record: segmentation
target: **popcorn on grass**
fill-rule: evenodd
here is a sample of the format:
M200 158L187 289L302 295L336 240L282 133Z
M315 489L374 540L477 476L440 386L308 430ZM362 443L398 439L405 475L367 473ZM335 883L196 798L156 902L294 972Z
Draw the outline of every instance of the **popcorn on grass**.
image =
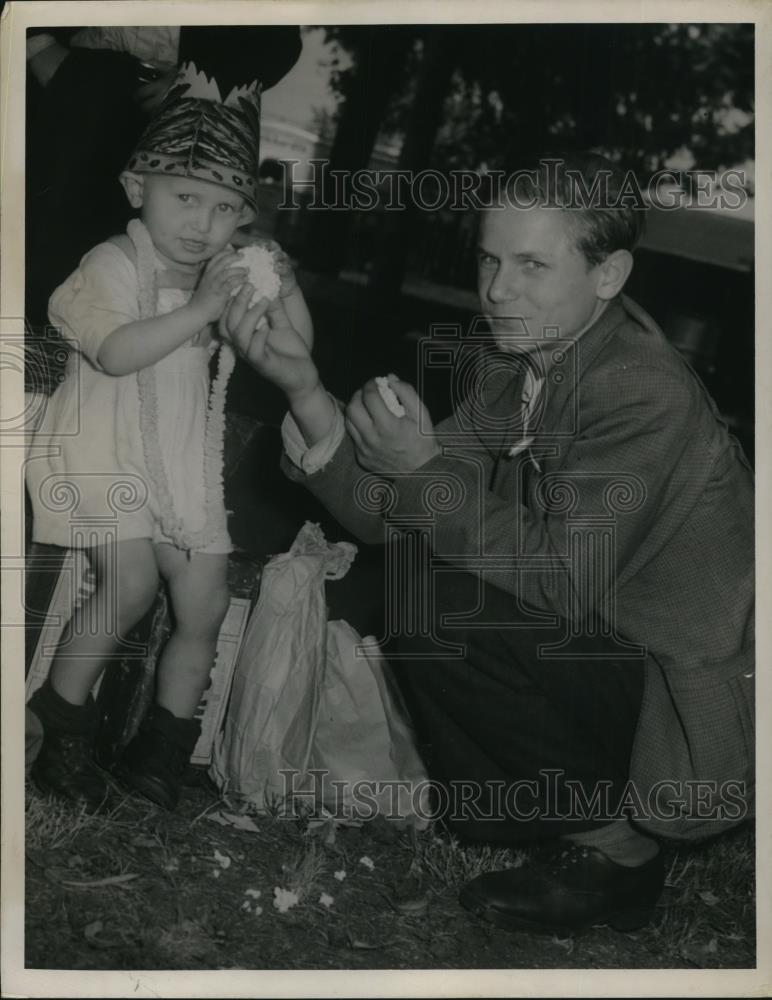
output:
M216 879L220 877L222 871L227 870L230 866L233 860L227 855L223 854L215 848L213 856L213 860L217 863L218 867L213 869L211 873L212 877Z
M280 913L284 913L299 903L299 897L296 892L279 887L275 887L273 891L274 895L273 905Z
M246 888L244 894L247 898L242 902L241 909L247 912L258 916L263 913L263 908L257 904L257 900L261 897L261 891L253 888Z

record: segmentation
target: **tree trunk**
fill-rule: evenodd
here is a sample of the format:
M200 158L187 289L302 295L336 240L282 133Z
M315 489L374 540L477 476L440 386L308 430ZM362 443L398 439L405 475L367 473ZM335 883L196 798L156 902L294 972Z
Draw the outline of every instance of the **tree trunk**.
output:
M409 171L412 176L428 166L437 131L441 123L444 103L455 66L458 47L462 40L462 33L457 27L435 28L428 37L419 75L415 98L408 121L398 167L399 171ZM415 231L419 212L414 197L408 197L403 211L387 212L369 286L375 300L387 307L399 296L406 268L408 251Z
M414 30L398 26L392 27L374 26L362 28L362 39L355 68L351 70L345 84L345 98L329 159L328 169L322 173L321 194L316 196L322 204L327 206L336 204L336 187L331 175L334 170L349 174L367 167L388 103L398 88L415 35ZM303 265L314 271L334 275L339 272L345 260L352 217L351 210L337 211L325 208L311 211L309 239L302 260Z

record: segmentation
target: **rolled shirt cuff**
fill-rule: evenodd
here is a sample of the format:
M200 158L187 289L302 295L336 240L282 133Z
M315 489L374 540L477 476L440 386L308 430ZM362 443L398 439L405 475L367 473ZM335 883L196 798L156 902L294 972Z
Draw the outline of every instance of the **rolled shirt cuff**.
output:
M335 407L335 417L333 425L325 438L311 446L307 446L298 426L291 414L287 413L281 425L281 431L284 450L289 460L307 476L319 471L330 462L342 442L345 432L344 418L339 403L330 395Z

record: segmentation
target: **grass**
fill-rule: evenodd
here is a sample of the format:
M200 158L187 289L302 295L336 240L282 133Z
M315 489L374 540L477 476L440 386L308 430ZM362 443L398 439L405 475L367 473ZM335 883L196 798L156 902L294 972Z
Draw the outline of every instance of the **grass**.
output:
M512 849L492 848L488 846L462 846L455 837L441 837L429 832L430 834L414 838L414 869L438 880L450 888L457 889L464 883L485 872L504 868L519 867L528 857L528 851Z
M27 801L27 963L34 968L274 968L750 968L755 964L753 832L745 829L693 850L666 848L667 884L653 924L633 934L622 935L601 927L564 940L503 932L468 915L457 903L458 886L479 873L527 862L526 851L466 845L434 830L399 830L384 821L351 828L292 821L269 813L251 814L258 832L212 823L213 813L227 807L201 788L189 791L178 812L169 814L142 800L124 797L110 814L93 817L30 791ZM284 910L274 906L275 890L294 893L296 900Z
M728 951L746 955L750 964L754 964L755 944L755 841L749 830L740 830L707 846L673 852L666 880L665 906L658 922L649 933L664 955L674 961L679 959L694 967L710 966Z
M321 877L328 866L328 859L322 846L315 840L308 840L305 844L295 850L291 861L282 865L282 883L280 887L286 891L294 894L299 902L306 900L312 902L316 901L322 891Z

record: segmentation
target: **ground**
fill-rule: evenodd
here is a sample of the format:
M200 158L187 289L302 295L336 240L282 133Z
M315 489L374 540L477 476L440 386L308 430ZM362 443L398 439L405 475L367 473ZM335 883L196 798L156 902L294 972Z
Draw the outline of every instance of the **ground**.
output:
M202 780L188 790L177 812L169 813L139 799L119 796L110 814L92 818L27 789L26 967L42 969L144 970L265 969L477 969L753 968L755 964L754 837L748 826L700 848L667 849L667 884L653 924L635 933L621 934L604 927L566 938L500 931L465 912L456 901L458 886L482 870L523 863L523 852L463 846L443 832L399 829L384 821L351 828L237 811Z

